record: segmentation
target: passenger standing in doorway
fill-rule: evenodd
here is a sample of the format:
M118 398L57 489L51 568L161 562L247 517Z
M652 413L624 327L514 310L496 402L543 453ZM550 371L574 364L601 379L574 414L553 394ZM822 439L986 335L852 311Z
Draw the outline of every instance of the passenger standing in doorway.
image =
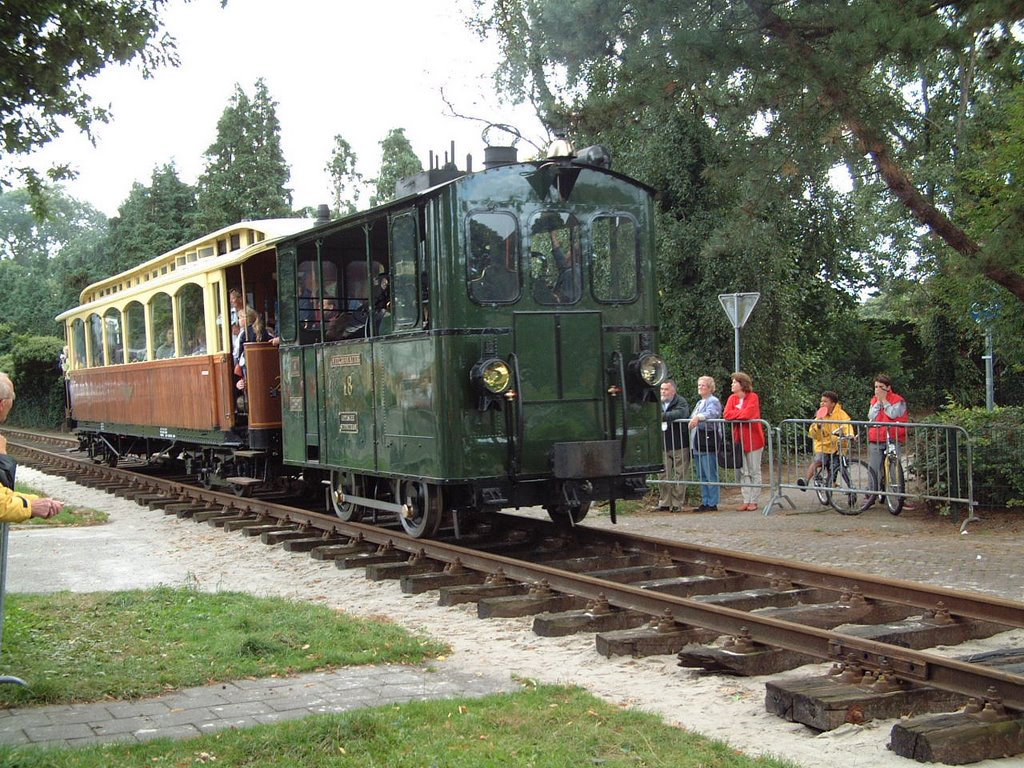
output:
M714 394L716 387L715 380L709 376L702 376L698 379L697 387L700 398L692 411L689 423L689 439L700 482L702 503L693 511L700 512L717 511L720 497L718 482L717 448L721 442L722 430L720 424L707 424L708 420L721 419L723 414L722 404Z
M761 461L765 440L758 395L752 390L752 379L748 374L738 371L731 375L731 392L724 409L724 419L741 423L732 425L733 440L741 445L743 453L743 461L739 471L743 504L738 509L742 511L752 511L758 509L762 478Z
M675 382L670 379L662 383L660 389L662 413L662 426L664 446L663 451L664 470L659 488L659 510L677 512L682 511L686 496L686 481L689 475L689 438L686 423L690 410L687 400L678 394Z
M907 438L907 431L905 427L890 427L888 423L907 423L909 419L907 405L904 398L892 390L892 381L887 375L877 375L874 380L874 395L869 405L868 422L880 422L868 428L868 443L869 465L873 472L868 474L872 490L881 490L882 467L886 448L887 438L895 443L898 455ZM874 503L874 497L869 497L865 509Z

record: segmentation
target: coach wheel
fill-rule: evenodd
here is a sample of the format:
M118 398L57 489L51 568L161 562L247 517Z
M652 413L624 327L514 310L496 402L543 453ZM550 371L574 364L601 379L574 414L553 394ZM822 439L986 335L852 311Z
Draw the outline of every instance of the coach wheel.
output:
M587 516L591 503L587 501L575 506L566 504L550 505L546 505L545 509L553 522L564 525L574 525L580 523Z
M198 479L203 488L209 490L214 487L213 474L209 468L204 468L199 471Z
M424 481L400 480L396 482L395 497L397 502L404 507L399 516L402 526L409 535L415 538L434 536L440 527L442 519L442 495L439 488L433 488Z
M344 522L358 522L362 516L362 508L352 502L343 500L345 495L362 495L362 484L359 479L353 472L332 471L331 480L331 507L335 515Z

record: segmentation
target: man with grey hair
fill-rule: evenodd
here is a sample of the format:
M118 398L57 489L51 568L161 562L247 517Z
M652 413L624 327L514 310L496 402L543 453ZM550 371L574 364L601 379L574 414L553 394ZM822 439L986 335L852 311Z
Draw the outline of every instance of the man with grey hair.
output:
M22 522L30 517L48 518L58 514L63 506L62 502L29 494L18 493L4 484L0 484L0 522ZM0 372L0 424L6 420L14 404L15 394L13 383L6 373ZM0 458L4 459L6 464L13 466L13 462L6 456L6 438L0 434Z

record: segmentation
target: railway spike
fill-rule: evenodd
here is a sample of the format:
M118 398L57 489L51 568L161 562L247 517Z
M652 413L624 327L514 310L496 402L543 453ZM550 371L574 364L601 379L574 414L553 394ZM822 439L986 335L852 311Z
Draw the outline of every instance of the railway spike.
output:
M658 633L665 633L677 631L677 624L671 612L671 609L666 608L661 617L656 620L655 627Z
M443 572L448 574L459 575L466 573L466 569L463 564L460 558L456 557L454 561L447 563L444 567Z
M612 613L612 610L606 596L602 593L596 598L588 602L586 612L591 615L607 615Z

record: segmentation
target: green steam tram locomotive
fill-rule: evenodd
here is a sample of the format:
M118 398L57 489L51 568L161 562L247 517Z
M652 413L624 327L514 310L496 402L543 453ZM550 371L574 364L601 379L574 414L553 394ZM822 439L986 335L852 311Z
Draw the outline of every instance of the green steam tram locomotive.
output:
M114 461L125 453L177 459L209 485L228 485L241 493L295 483L328 488L328 508L345 520L397 518L411 536L434 536L444 519L541 504L556 522L579 522L593 501L635 498L646 491L645 476L662 468L657 389L667 371L657 352L652 189L611 169L601 148L519 163L509 148L488 148L483 171L458 171L451 162L401 182L395 201L333 221L295 225L249 222L219 232L83 291L83 305L63 314L71 350L70 409L83 445L100 460ZM228 318L232 288L277 330L272 342L247 342L245 379L236 377ZM188 327L214 342L192 356L181 339ZM157 356L158 332L167 327L175 354L167 360ZM181 402L211 404L199 417ZM213 247L211 254L189 261L189 254ZM167 260L178 268L158 274Z

